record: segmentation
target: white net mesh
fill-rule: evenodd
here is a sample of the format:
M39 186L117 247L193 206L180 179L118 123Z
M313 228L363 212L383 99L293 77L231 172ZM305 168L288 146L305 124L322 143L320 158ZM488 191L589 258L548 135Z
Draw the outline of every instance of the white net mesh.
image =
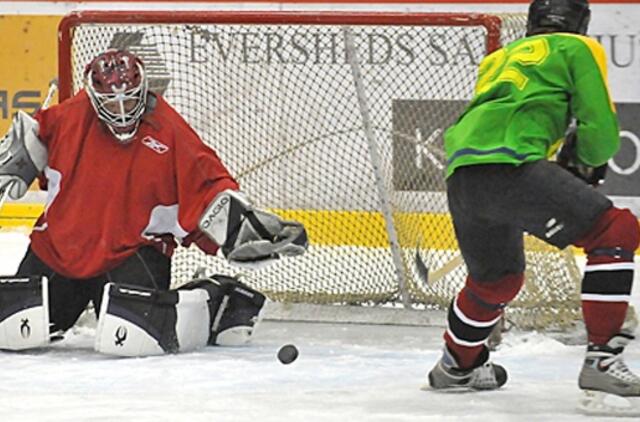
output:
M68 80L74 93L82 87L82 70L92 57L109 47L126 48L139 55L146 64L152 88L164 96L220 156L256 205L304 223L310 236L311 248L304 257L280 262L246 276L245 281L277 300L318 303L375 303L408 302L435 307L445 307L465 280L446 206L442 133L456 118L473 92L477 64L492 46L491 39L504 43L523 35L525 19L521 15L487 16L484 26L461 15L421 15L419 26L415 15L399 15L393 24L379 23L363 14L341 24L324 24L321 14L311 23L288 23L285 16L276 24L217 23L219 17L202 12L200 22L181 23L179 14L168 15L163 23L136 24L115 14L110 23L79 22L70 29L70 55L70 74L59 77ZM520 326L564 325L577 316L577 271L572 255L546 247L534 239L527 239L528 281L510 313ZM180 250L173 260L174 283L186 282L198 267L205 266L208 272L236 274L220 257L207 257L194 247ZM429 286L419 280L414 261L417 249L432 272Z

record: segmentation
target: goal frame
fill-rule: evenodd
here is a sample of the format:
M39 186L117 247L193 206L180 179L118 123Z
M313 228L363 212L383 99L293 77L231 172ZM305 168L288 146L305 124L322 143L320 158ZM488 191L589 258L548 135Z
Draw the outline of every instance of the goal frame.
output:
M58 30L58 64L59 100L63 101L74 95L73 89L79 89L80 73L85 63L77 62L91 59L88 54L81 59L74 58L77 53L74 45L76 28L94 25L119 25L128 26L145 25L152 26L170 25L174 26L207 25L237 25L334 26L361 27L368 26L383 27L402 26L418 28L425 27L454 27L483 29L482 39L475 46L475 51L485 56L502 47L507 40L506 33L513 29L509 23L511 18L521 18L520 14L458 13L440 13L422 12L418 13L343 11L173 11L165 10L143 11L105 11L72 12L61 20ZM398 239L387 220L394 219L391 209L385 209L386 198L378 192L382 210L378 211L385 219L389 241L388 247L393 255L395 271L394 281L398 289L394 291L396 304L400 298L404 306L402 318L392 316L383 318L395 324L413 324L409 320L419 320L416 325L434 325L433 317L424 322L427 309L412 309L412 305L426 303L412 300L421 292L407 287L401 273L404 259L410 259L407 254L400 256ZM337 315L337 308L356 308L345 304L362 303L358 308L367 307L369 316L375 308L376 313L400 312L400 308L368 307L368 303L377 303L375 298L367 302L362 302L340 299L341 306L308 303L304 300L282 301L282 309L289 315L282 319L297 320L301 318L291 317L290 311L298 315L308 315L310 306L314 309L312 320L319 323L326 319L346 321ZM369 107L361 96L357 83L363 79L358 75L358 61L348 61L355 81L355 88L360 106L360 117L364 138L369 144L369 150L377 150L374 137L367 133L367 117L362 110ZM406 223L421 226L409 208L403 212ZM376 161L373 152L369 153L372 166L376 172ZM450 262L460 262L459 257L447 258ZM420 315L416 318L408 318L406 313ZM296 312L298 306L303 307L306 311ZM421 239L415 247L416 252L420 247ZM405 251L414 248L403 245ZM543 253L538 247L533 252ZM348 49L346 36L344 49ZM349 317L347 322L352 322L355 318ZM323 308L333 308L325 312ZM169 38L170 45L175 42Z

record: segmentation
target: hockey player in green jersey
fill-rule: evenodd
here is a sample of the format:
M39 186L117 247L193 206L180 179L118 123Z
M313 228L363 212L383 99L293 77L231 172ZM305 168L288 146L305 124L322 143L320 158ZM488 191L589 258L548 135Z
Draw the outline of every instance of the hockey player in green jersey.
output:
M608 91L604 50L596 41L585 36L590 17L590 10L587 0L534 0L529 7L527 36L489 55L481 62L474 97L457 121L445 134L445 148L447 155L447 194L457 240L468 270L465 286L453 300L449 309L443 356L427 376L433 389L459 388L496 389L507 381L506 369L489 361L489 353L485 343L492 329L500 319L504 308L517 294L523 285L525 264L523 233L527 232L559 248L575 245L586 250L587 262L581 289L582 308L589 342L583 367L579 376L579 385L590 398L583 405L588 412L601 405L602 392L625 396L640 396L640 379L628 369L622 359L622 351L633 335L621 331L632 287L635 251L640 242L638 220L629 210L617 208L593 187L603 179L607 162L619 149L619 129L614 106ZM547 160L562 146L558 164Z

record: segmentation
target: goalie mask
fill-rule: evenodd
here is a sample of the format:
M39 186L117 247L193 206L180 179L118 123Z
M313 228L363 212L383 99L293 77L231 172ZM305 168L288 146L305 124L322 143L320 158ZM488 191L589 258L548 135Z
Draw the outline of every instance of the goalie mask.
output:
M564 32L575 33L585 35L590 21L590 12L588 0L534 0L530 5L529 9L527 27L527 35L532 35L551 32Z
M135 134L145 111L148 89L148 83L141 60L130 52L118 50L109 50L94 58L87 66L85 72L85 86L92 104L98 116L107 126L120 143L128 143Z

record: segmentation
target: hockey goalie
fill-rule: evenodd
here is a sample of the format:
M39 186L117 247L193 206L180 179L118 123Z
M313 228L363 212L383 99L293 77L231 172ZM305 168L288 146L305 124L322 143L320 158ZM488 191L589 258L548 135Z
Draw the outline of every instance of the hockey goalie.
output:
M51 338L71 328L91 301L99 316L94 349L103 353L125 356L140 356L193 350L206 345L242 344L249 340L262 311L266 297L230 276L218 275L196 279L176 290L170 290L171 256L179 240L185 247L194 243L209 255L220 252L229 262L243 265L264 264L282 257L300 256L307 249L307 236L303 225L254 208L214 151L201 142L197 134L163 98L149 91L144 65L138 57L128 51L108 50L91 61L85 69L85 88L62 104L41 110L33 117L19 111L0 145L0 191L15 199L22 197L36 177L48 193L46 207L32 231L29 247L15 275L0 277L0 349L21 350L46 346Z

